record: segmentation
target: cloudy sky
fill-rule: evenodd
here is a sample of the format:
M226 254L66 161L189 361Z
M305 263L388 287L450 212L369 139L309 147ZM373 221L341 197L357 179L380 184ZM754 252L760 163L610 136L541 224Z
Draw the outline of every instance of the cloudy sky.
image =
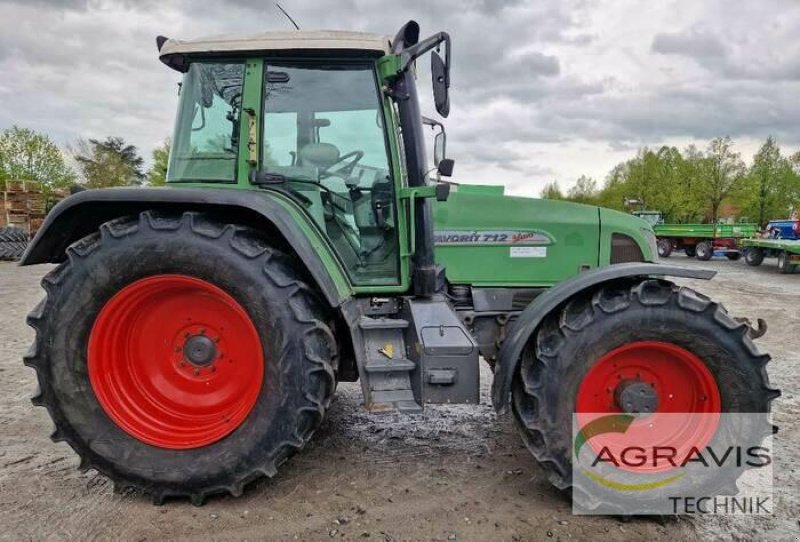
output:
M555 179L565 188L583 173L602 180L612 165L633 155L639 146L705 144L712 136L731 135L748 161L761 140L772 133L786 151L800 150L800 0L677 0L660 2L624 0L406 0L392 3L369 0L283 0L282 4L304 29L353 29L391 34L410 17L420 21L423 34L446 29L455 41L448 154L457 160L456 181L506 184L513 193L537 195L545 183ZM184 37L288 29L288 22L268 0L0 0L0 129L15 124L44 132L63 145L79 137L123 136L147 154L172 132L178 76L157 61L154 36Z

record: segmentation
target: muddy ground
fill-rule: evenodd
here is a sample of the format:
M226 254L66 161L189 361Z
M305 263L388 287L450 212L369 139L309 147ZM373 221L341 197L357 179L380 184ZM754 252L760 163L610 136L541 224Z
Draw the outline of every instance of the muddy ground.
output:
M361 411L359 384L344 384L322 429L304 452L290 460L273 480L263 480L249 486L243 498L217 497L199 509L186 502L170 502L157 508L142 494L114 495L109 481L95 472L78 473L76 457L66 444L53 444L48 437L52 428L44 409L32 407L28 399L35 387L33 372L20 362L33 336L23 320L42 294L38 282L48 267L22 268L0 262L0 539L5 540L282 540L582 540L635 540L762 539L797 540L800 536L800 453L797 446L800 442L800 275L777 275L774 260L752 269L741 262L715 261L702 263L675 255L667 262L719 270L715 281L693 283L724 304L734 315L766 318L771 328L758 344L774 356L769 371L773 384L784 391L775 404L775 422L782 427L775 444L777 515L766 517L710 517L622 522L615 518L571 516L569 502L548 486L546 475L523 447L509 417L497 418L487 401L491 373L484 371L483 404L475 407L433 407L420 416L374 416Z

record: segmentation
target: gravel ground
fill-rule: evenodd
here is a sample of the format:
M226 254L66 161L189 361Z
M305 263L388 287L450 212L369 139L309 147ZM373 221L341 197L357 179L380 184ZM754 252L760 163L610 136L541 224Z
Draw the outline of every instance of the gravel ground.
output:
M546 476L522 446L509 417L497 418L488 403L489 371L483 372L483 404L473 407L433 407L416 416L371 415L361 410L359 384L342 384L328 419L307 450L286 463L276 478L252 484L241 498L217 497L200 509L185 502L170 502L158 508L140 494L115 495L108 480L94 472L78 473L76 455L64 444L54 444L47 438L53 428L43 409L33 407L28 399L35 388L34 373L20 362L33 336L24 317L42 295L38 282L48 267L22 268L0 262L0 540L162 540L277 540L363 539L368 540L641 540L763 539L796 540L800 537L800 498L799 451L791 445L800 442L800 401L798 397L800 276L778 275L773 260L751 269L742 262L714 261L701 263L674 255L668 263L713 268L720 272L714 281L685 281L724 303L734 315L766 318L771 330L758 343L775 358L769 370L773 385L783 390L783 396L775 402L775 421L782 428L775 442L777 515L767 517L723 517L640 519L625 523L611 517L571 517L569 501L549 487Z

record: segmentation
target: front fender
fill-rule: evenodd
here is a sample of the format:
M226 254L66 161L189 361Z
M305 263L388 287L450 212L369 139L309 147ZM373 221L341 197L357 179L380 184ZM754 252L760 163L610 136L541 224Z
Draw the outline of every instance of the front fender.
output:
M715 275L716 271L697 269L688 269L649 263L628 263L607 266L580 274L555 286L537 297L531 302L513 323L498 355L492 389L492 402L496 411L500 413L507 411L513 378L524 348L546 316L563 305L567 300L585 290L592 289L601 284L624 278L642 277L643 278L668 276L709 280Z
M134 215L147 210L178 212L194 211L212 213L229 222L250 226L259 230L282 236L282 241L296 253L331 306L336 308L353 293L345 273L326 241L307 216L294 204L266 192L217 188L109 188L82 191L62 201L52 209L23 256L20 265L30 265L42 263L58 263L66 259L66 248L74 242L98 230L100 225L117 217Z

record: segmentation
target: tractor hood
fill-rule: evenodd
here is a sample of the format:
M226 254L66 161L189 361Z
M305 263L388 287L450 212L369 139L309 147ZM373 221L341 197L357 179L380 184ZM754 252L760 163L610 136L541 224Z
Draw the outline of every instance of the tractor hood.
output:
M633 216L602 208L563 201L505 196L501 186L456 185L447 201L434 203L435 247L436 262L445 267L447 278L451 284L469 284L475 286L506 286L549 287L585 270L623 261L650 261L654 259L652 230L646 222Z

